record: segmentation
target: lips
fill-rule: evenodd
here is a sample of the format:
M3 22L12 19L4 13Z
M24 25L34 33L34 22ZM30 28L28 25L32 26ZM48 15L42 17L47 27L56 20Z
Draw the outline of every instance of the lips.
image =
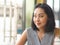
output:
M37 25L40 25L42 23L37 23Z

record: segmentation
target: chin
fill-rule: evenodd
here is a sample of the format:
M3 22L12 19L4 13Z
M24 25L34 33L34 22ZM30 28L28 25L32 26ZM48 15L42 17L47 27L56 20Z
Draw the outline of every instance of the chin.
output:
M37 28L41 28L41 26L37 26Z
M43 28L45 26L37 26L37 28Z

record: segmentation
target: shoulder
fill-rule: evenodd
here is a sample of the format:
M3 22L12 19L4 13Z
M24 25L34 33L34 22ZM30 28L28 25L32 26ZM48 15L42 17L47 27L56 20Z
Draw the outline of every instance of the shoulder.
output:
M32 27L28 27L27 29L26 27L27 32L33 31Z
M56 28L54 29L55 37L59 37L60 33L60 28Z
M29 33L32 29L33 28L29 27L25 29L22 34L27 34L28 31Z
M23 32L24 33L28 33L26 32L32 28L30 27L26 28Z
M24 30L20 37L21 38L17 41L16 45L24 45L27 39L27 30Z

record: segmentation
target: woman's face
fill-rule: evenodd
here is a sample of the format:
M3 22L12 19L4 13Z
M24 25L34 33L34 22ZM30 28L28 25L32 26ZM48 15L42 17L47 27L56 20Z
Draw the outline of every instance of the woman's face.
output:
M34 23L35 24L37 28L44 28L47 22L47 18L48 18L46 14L42 8L36 8L34 11L34 15L33 19Z

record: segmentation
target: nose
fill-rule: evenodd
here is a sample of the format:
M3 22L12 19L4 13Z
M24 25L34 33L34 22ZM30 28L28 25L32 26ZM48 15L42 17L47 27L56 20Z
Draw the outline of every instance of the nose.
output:
M40 21L38 16L37 15L36 21L39 22Z

